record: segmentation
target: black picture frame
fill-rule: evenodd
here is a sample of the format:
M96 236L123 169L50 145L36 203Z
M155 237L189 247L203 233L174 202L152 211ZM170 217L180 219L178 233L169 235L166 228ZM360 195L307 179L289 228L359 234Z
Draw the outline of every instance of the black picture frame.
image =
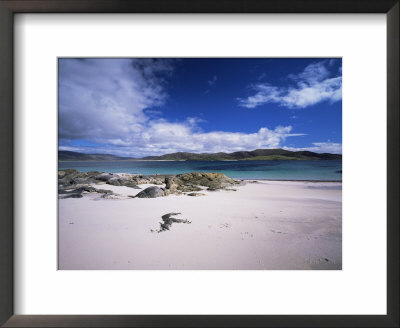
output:
M0 0L0 108L1 112L0 127L0 184L0 323L5 327L136 327L165 326L188 327L206 326L289 327L399 327L399 153L399 7L399 0L196 0L64 0ZM14 190L13 185L14 167L13 156L14 152L13 137L13 19L15 13L385 13L387 18L387 315L266 315L238 316L214 315L210 316L196 315L122 315L14 315L13 280L13 224Z

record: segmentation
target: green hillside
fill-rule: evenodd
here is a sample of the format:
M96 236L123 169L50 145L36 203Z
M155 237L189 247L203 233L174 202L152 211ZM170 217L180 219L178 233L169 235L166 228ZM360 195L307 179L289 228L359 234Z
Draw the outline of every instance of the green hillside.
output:
M230 153L225 153L221 152L217 153L204 153L198 154L194 153L182 152L167 154L159 156L151 156L140 158L135 158L121 157L105 154L86 154L68 151L59 151L59 161L102 161L125 160L173 160L177 161L181 160L194 161L207 161L252 160L342 160L342 155L338 154L322 153L318 153L307 151L292 151L281 149L258 149L253 151L241 151Z

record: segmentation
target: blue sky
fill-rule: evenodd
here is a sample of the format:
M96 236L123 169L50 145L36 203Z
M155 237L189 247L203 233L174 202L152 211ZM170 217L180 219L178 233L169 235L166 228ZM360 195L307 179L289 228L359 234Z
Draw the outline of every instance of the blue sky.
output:
M215 58L155 59L64 59L59 59L59 149L90 153L107 153L123 156L138 157L183 151L199 153L208 152L228 152L266 148L282 148L292 150L306 150L321 152L341 153L342 135L342 59L312 58L231 59Z

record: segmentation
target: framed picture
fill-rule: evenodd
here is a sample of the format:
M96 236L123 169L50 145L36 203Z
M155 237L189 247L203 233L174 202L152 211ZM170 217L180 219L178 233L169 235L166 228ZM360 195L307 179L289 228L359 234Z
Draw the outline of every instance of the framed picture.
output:
M233 1L228 3L136 1L91 1L86 3L63 1L0 1L1 29L1 70L2 110L0 180L3 184L1 202L1 323L5 326L72 326L77 327L120 326L284 326L398 326L398 208L399 100L398 89L399 1L320 1L302 2L290 0L281 2Z

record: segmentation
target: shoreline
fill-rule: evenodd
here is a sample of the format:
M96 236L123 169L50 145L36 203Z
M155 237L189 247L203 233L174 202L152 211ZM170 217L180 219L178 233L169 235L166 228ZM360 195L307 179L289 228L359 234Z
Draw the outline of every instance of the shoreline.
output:
M240 181L269 181L274 182L272 181L281 182L305 182L316 183L320 182L325 183L338 183L342 184L343 180L327 180L315 179L317 180L309 179L288 179L266 178L235 178L227 175L223 172L203 171L193 171L183 172L175 174L165 174L161 173L147 174L136 173L120 172L112 172L100 171L94 170L100 173L105 173L113 175L127 175L147 177L154 177L161 176L170 177L174 177L178 175L196 173L219 173L223 174L229 178ZM72 168L68 168L62 169L58 168L57 171L74 170L81 173L87 173L91 171L83 171L76 169Z
M262 181L281 182L307 182L316 183L320 182L325 183L338 183L342 184L342 180L299 180L281 179L277 179L259 178L255 178L253 179L239 179L237 180L250 181Z

